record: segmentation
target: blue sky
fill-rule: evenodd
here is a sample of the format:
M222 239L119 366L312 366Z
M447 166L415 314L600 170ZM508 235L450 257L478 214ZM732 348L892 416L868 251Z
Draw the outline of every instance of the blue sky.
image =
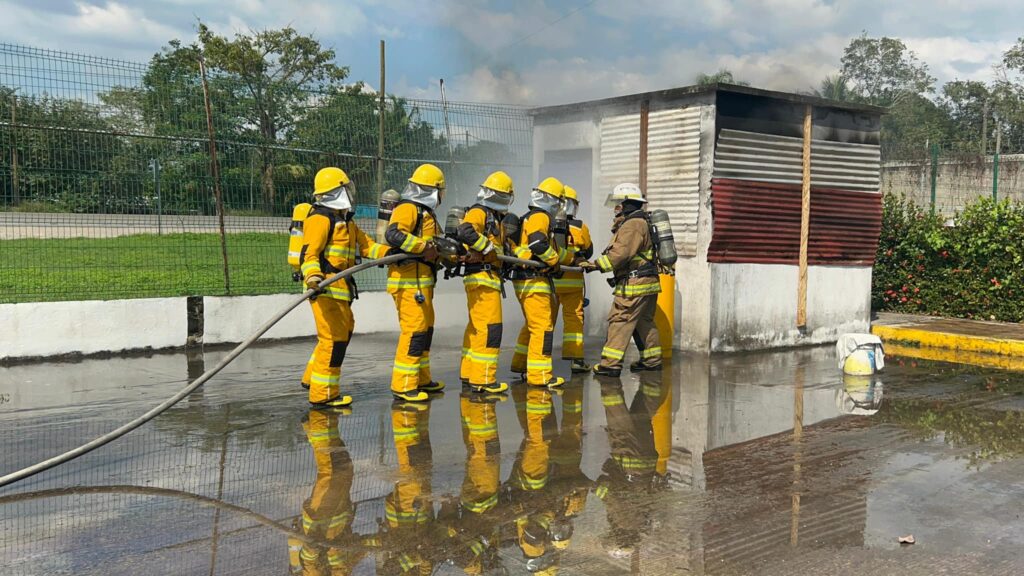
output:
M379 38L388 42L388 90L407 96L438 97L437 79L444 77L451 99L535 104L575 101L692 84L698 72L727 68L758 87L803 91L837 70L843 47L863 30L874 36L901 36L941 81L956 78L988 79L1002 52L1024 33L1024 3L989 0L958 1L950 0L851 0L843 2L819 0L565 0L433 0L173 0L155 3L137 0L0 0L0 41L143 61L172 38L193 39L197 17L223 33L292 25L337 50L339 63L351 66L352 78L377 86Z

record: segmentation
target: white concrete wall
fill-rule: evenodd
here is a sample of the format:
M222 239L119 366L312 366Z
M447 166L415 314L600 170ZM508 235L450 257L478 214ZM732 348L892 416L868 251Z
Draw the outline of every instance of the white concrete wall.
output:
M156 298L123 300L0 304L0 358L50 356L79 353L83 354L151 348L155 349L185 345L187 334L186 300L182 298Z
M711 264L711 351L750 350L831 342L845 332L867 332L870 320L870 286L872 269L868 267L845 267L809 266L808 274L807 330L804 334L796 328L798 267L789 265L733 264Z
M66 355L180 347L186 344L188 328L186 298L175 298L5 304L0 306L0 359ZM294 298L295 294L204 298L204 344L240 343ZM398 319L392 298L387 292L363 292L354 305L357 333L398 331ZM435 295L435 326L440 329L466 326L466 302L461 280L442 282ZM274 339L314 336L315 328L308 303L302 303L262 337ZM506 314L514 331L507 330L513 343L521 321L521 313L509 287L509 297L505 303Z

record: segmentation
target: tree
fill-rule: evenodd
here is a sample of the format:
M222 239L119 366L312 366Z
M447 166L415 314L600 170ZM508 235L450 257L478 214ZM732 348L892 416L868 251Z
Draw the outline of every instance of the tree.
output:
M984 82L954 80L943 85L939 104L949 116L951 144L959 150L981 152L980 144L983 138L987 139L988 135L983 133L987 120L991 120L990 106L993 94Z
M698 86L707 86L718 83L739 85L742 86L749 86L749 83L735 78L732 72L726 69L721 69L716 72L711 74L703 73L698 74L695 80Z
M855 97L847 80L841 73L824 77L817 89L812 90L812 95L822 98L839 101L852 101Z
M199 46L213 73L228 75L236 80L232 91L239 116L245 120L245 132L252 132L260 151L262 192L267 207L272 210L275 203L274 168L274 149L300 117L312 98L319 93L327 93L340 88L350 69L334 64L335 51L323 48L314 37L301 35L292 28L237 34L231 39L215 34L205 24L199 23Z
M995 67L997 79L991 87L993 112L998 115L997 128L1002 131L1004 149L1016 151L1024 149L1024 36L1005 52L1001 63Z
M934 92L935 78L928 73L928 67L899 39L886 37L878 38L870 38L864 33L860 37L853 39L845 49L841 61L842 65L841 76L849 82L853 93L865 102L882 106L892 106L902 99L915 95L920 96Z

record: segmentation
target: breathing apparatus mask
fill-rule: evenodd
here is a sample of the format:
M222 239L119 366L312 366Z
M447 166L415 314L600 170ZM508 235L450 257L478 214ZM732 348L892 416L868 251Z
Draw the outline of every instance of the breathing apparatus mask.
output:
M572 218L576 217L579 205L578 201L570 198L565 198L565 209L567 217Z
M514 200L514 193L502 193L483 186L479 190L476 199L477 203L503 214L508 212Z
M340 211L346 211L351 210L354 204L355 188L354 181L349 183L335 188L324 193L315 196L316 203L327 208Z
M423 205L432 211L436 209L443 200L444 193L443 189L439 188L423 186L412 182L409 182L402 194L402 199L414 202Z
M537 189L532 189L530 197L530 206L541 210L553 216L558 210L561 205L561 200L552 195Z

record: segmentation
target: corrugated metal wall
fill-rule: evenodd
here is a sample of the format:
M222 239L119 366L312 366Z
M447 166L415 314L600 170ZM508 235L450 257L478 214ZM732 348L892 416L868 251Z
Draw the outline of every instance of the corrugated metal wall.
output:
M720 133L716 149L714 173L715 177L774 183L802 184L802 139L735 130L723 129ZM878 146L817 140L812 140L811 167L812 187L817 187L874 192L879 191L880 150Z
M714 225L708 260L719 263L758 263L797 264L799 255L802 168L802 139L737 130L722 129L716 147L712 197ZM878 192L880 159L879 146L818 140L812 140L811 167L811 214L808 245L808 262L817 265L869 265L873 264L881 223L881 196Z
M648 174L647 191L650 209L664 209L670 215L679 255L691 256L696 253L699 194L699 145L701 106L654 111L650 113L648 128ZM640 114L603 117L601 124L600 189L608 191L621 182L639 182Z
M677 248L681 256L692 256L696 254L699 195L699 146L701 106L690 107L650 112L649 120L648 149L648 172L647 191L650 209L662 209L669 213Z
M708 256L708 262L732 263L798 264L800 242L801 186L716 178L712 183L714 230ZM874 260L881 223L881 197L878 193L812 188L810 230L808 242L808 263L814 265L871 265Z

